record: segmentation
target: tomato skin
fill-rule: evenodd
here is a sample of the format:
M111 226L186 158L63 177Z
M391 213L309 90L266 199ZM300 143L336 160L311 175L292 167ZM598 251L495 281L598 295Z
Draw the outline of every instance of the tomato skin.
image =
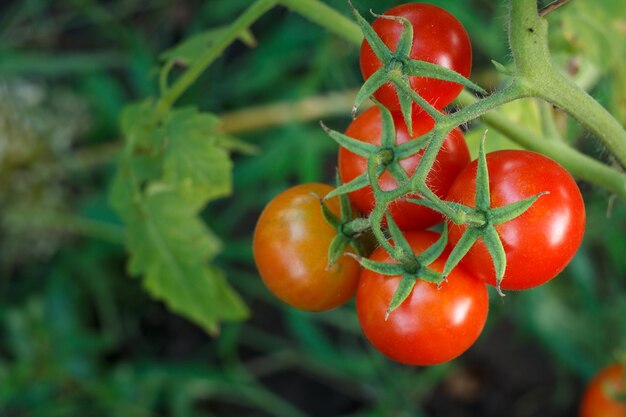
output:
M469 36L460 22L445 10L433 5L421 3L407 3L391 8L384 15L400 16L409 20L413 26L413 43L410 53L410 58L437 64L455 71L466 77L470 75L472 60L472 51ZM430 78L410 76L410 86L428 102L440 110L458 96L462 89L460 84ZM400 22L377 18L371 26L391 51L395 52L403 27ZM365 81L383 65L367 42L363 41L360 52L360 67ZM379 88L375 94L376 99L392 111L399 111L400 107L395 87L389 83Z
M566 170L554 161L540 154L521 150L506 150L487 154L487 161L492 207L500 207L546 191L550 193L540 197L526 212L511 221L495 226L505 248L507 264L505 275L501 283L502 289L517 290L532 288L547 282L561 272L574 256L582 241L585 228L585 206L576 182ZM460 263L469 271L491 285L495 285L495 273L492 260L484 243L479 239ZM447 200L475 207L475 182L477 162L475 161L460 173L449 191ZM450 245L456 245L466 227L450 224Z
M427 177L427 183L430 189L443 199L456 176L471 161L468 147L461 132L457 127L446 138L431 171ZM438 213L428 208L404 201L394 201L389 208L390 214L402 230L423 229L430 227L442 221L443 217ZM375 105L359 115L348 127L345 134L359 140L377 145L381 144L382 123L380 110ZM340 179L345 183L350 181L367 171L367 159L355 154L340 146L338 160ZM350 193L350 199L360 212L368 214L375 208L375 202L372 188L368 186ZM426 133L434 127L434 120L426 112L414 112L413 119L414 138ZM401 144L413 139L408 133L403 117L399 114L393 114L396 131L396 143ZM400 165L410 176L414 173L418 166L423 154L423 150L418 153L400 161ZM389 172L384 172L379 179L379 186L386 191L395 189L398 185Z
M626 417L626 405L615 399L611 398L607 391L613 389L620 392L624 391L624 366L620 364L613 364L599 372L589 383L583 395L580 407L580 417Z
M418 279L414 288L407 299L385 319L386 309L401 279L400 276L385 276L366 269L362 270L356 297L357 314L363 331L371 343L381 352L393 360L410 365L433 365L451 360L463 353L476 341L484 326L488 311L488 293L484 283L457 267L452 272L440 289L434 284ZM411 231L404 234L415 253L419 254L436 241L440 235L429 231ZM377 248L369 258L381 262L396 262L381 248ZM429 267L441 272L448 255L448 250Z
M311 192L322 198L333 189L329 185L312 183L299 185L284 191L277 196L266 206L257 223L253 239L253 255L259 272L267 288L277 297L291 306L308 311L321 311L334 308L344 303L354 295L358 281L360 267L356 259L343 255L330 269L326 269L328 261L328 248L336 233L335 229L327 223L322 214L319 201ZM327 200L328 207L336 214L340 212L338 198Z

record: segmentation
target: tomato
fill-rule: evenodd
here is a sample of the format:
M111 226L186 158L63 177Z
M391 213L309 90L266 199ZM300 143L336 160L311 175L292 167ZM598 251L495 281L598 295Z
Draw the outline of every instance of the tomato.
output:
M459 129L454 129L447 137L427 178L428 187L443 199L456 176L470 161L470 155L464 137ZM428 208L404 201L395 201L389 207L390 214L402 230L427 228L442 221L443 217L438 213ZM382 126L380 110L375 105L361 114L349 125L345 133L349 137L380 146ZM340 178L344 183L350 181L367 171L367 159L355 154L344 148L340 148L338 162ZM369 214L375 206L374 196L371 187L367 186L349 194L351 201L362 213ZM434 121L426 112L414 112L413 119L414 138L430 131L434 125ZM394 122L396 129L396 143L401 144L412 139L409 135L403 117L399 114L394 114ZM420 152L400 161L401 165L407 174L411 175L416 171L424 151ZM397 183L388 171L379 178L379 186L386 191L391 190L397 187Z
M254 232L253 245L254 259L259 272L267 288L277 297L291 306L308 311L321 311L331 309L344 303L354 295L361 267L352 257L342 256L332 267L327 269L329 245L336 234L335 229L327 223L322 214L319 199L313 193L321 198L333 189L328 185L312 183L299 185L286 190L274 198L265 208L258 221ZM327 201L327 205L335 214L339 215L339 203L336 197Z
M599 372L591 381L583 395L582 401L580 407L580 417L626 417L626 405L611 397L611 393L624 393L625 386L624 383L625 376L624 371L624 366L619 364L614 364Z
M467 78L471 72L472 54L470 39L464 28L456 18L444 10L434 5L419 3L407 3L388 10L384 15L400 16L409 20L413 26L413 43L409 54L410 58L433 63L454 70ZM444 107L460 94L462 88L461 84L430 78L411 76L409 80L411 87L429 103L440 109ZM394 52L400 38L403 26L401 22L378 18L371 25L383 42ZM360 52L360 62L361 70L365 81L383 65L367 42L363 41ZM379 88L375 94L375 98L391 110L398 111L400 107L395 86L389 83Z
M488 296L485 284L457 267L452 272L439 290L435 284L418 279L409 297L385 319L385 315L390 301L401 279L401 276L386 276L366 269L362 271L356 296L357 314L362 329L368 339L377 349L390 358L409 365L431 365L441 363L457 357L469 348L479 336L484 326L488 311ZM415 253L419 254L436 241L440 235L429 231L411 231L404 234ZM370 259L381 262L395 262L381 247L371 254ZM447 257L447 251L429 267L441 272Z
M504 289L518 290L531 288L543 284L560 273L573 257L581 244L585 227L585 209L583 200L575 181L567 171L556 162L542 155L533 152L520 150L507 150L490 153L486 156L489 175L489 184L492 207L500 207L532 196L545 191L550 193L540 197L526 212L514 219L496 226L506 253L506 271L500 286ZM491 257L484 243L479 238L461 262L468 271L495 286L495 273ZM475 199L477 162L475 161L459 174L449 191L447 199L474 207ZM450 225L450 244L455 245L466 227Z

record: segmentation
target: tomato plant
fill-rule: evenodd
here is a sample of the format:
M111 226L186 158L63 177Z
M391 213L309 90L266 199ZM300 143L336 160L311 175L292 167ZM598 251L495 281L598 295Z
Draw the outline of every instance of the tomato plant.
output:
M331 309L342 304L352 297L355 291L360 269L359 264L352 258L342 255L335 264L328 268L328 248L337 231L323 218L318 197L323 197L333 189L328 185L312 183L299 185L284 191L273 199L265 208L258 221L254 232L253 243L253 252L255 263L262 278L268 289L281 300L294 307L309 311L319 311ZM339 203L337 198L326 201L328 206L335 214L339 214Z
M620 364L614 364L602 370L590 381L583 395L580 407L580 417L626 417L626 405L613 397L618 394L624 394L624 381L625 375L624 370L624 366Z
M371 343L386 356L403 363L413 365L432 365L450 360L460 355L472 345L481 333L487 317L488 309L488 297L486 286L478 279L459 268L455 268L447 280L438 290L436 284L417 279L414 287L408 298L385 319L386 313L392 297L401 280L401 276L388 276L366 269L362 271L356 296L358 317L363 331ZM428 231L410 231L404 235L416 255L422 252L438 240L439 234ZM382 248L377 248L368 259L380 262L393 263L394 259ZM435 262L428 267L441 272L447 256L445 251Z
M514 203L542 192L549 193L542 196L526 211L517 218L495 226L506 253L506 269L501 285L502 289L520 290L538 286L555 277L572 259L581 243L585 227L585 209L583 200L577 185L569 173L556 162L542 155L529 151L507 150L487 154L491 206L495 208ZM492 259L484 243L479 239L460 262L467 270L493 286L496 282ZM475 161L462 171L451 186L448 195L448 200L474 207L475 203L477 162ZM466 227L450 224L450 241L452 245L457 243Z
M426 180L430 189L443 199L457 174L471 161L468 149L461 131L457 128L451 131L439 152L434 166ZM389 209L392 216L401 229L420 229L427 228L443 220L441 214L423 206L404 201L396 201L390 204ZM349 125L345 133L348 136L361 141L377 145L381 145L381 112L375 105L361 114ZM430 116L424 112L416 111L413 115L413 124L414 134L412 138L409 134L402 116L396 113L393 117L396 133L396 144L402 144L428 132L432 129L434 122ZM367 171L367 159L340 146L338 164L340 177L343 182L348 182ZM368 186L350 193L350 198L354 205L363 213L369 214L376 204L371 186ZM408 175L412 175L418 167L423 154L423 150L400 161L402 167ZM379 184L382 190L392 190L399 185L389 172L385 171L379 179Z
M469 36L460 22L445 10L433 5L421 3L406 3L387 10L383 15L404 17L409 20L413 27L413 41L409 58L434 63L455 71L466 77L471 73L472 51ZM440 109L450 103L462 90L462 85L448 81L416 76L411 76L409 80L412 88L427 101ZM381 39L392 51L396 49L401 36L403 26L400 22L379 18L371 25ZM360 54L361 71L365 81L383 65L367 41L362 42ZM391 110L401 110L395 87L389 84L385 84L377 90L374 97Z

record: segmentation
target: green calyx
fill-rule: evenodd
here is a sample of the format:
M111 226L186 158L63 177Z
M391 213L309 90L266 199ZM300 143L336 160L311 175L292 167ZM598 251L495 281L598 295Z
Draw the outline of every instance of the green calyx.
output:
M511 220L521 215L529 209L536 200L548 192L543 192L511 204L496 208L491 208L488 170L484 145L485 138L486 130L480 144L476 180L475 209L458 204L454 204L462 215L456 218L462 220L454 223L467 225L467 228L451 252L442 272L443 277L447 276L468 252L477 240L481 238L492 258L496 276L496 289L500 295L504 296L500 287L506 268L506 254L500 237L495 226Z
M368 78L359 91L355 100L352 111L353 118L358 108L365 100L369 98L382 86L387 83L391 83L395 85L402 113L406 123L409 134L412 135L412 103L415 102L429 114L436 119L440 113L413 90L410 85L410 76L420 76L458 83L483 94L487 93L483 89L453 70L432 63L410 59L410 54L413 43L413 28L411 22L402 17L396 16L379 15L372 12L373 17L397 21L403 25L401 35L396 50L392 52L385 44L367 21L363 18L355 7L349 2L356 20L363 33L365 39L382 63L382 67Z
M358 140L333 130L321 123L322 127L330 137L342 147L368 160L368 168L366 172L349 182L338 186L324 198L327 199L358 190L371 185L378 202L387 192L378 187L378 178L387 170L399 185L408 183L409 177L400 164L400 160L416 153L428 146L430 134L424 135L400 145L396 145L396 132L391 112L379 103L374 101L381 111L382 128L381 145L379 146Z
M319 199L322 212L325 219L337 232L329 247L327 268L331 268L344 253L347 246L352 246L359 255L365 255L366 251L364 246L359 237L371 227L368 219L360 217L355 217L347 194L344 194L339 197L340 203L340 216L336 215L318 195L314 196Z
M408 298L416 283L416 279L419 279L439 285L444 282L444 277L438 272L427 267L441 255L447 244L447 226L442 235L435 243L419 255L415 255L411 247L391 216L387 215L387 222L392 241L393 257L399 261L395 263L378 262L365 258L357 258L363 267L384 275L393 276L402 276L401 280L391 300L386 313L385 319Z

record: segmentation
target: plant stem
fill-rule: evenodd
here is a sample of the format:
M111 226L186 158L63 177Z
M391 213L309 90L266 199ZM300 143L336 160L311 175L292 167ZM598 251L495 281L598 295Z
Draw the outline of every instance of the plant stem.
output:
M173 104L196 80L205 70L231 43L235 41L241 32L246 29L266 12L276 5L278 0L257 0L241 15L232 24L228 26L210 49L206 55L200 59L182 75L159 101L157 107L157 112L161 114L165 113Z
M548 45L548 38L547 34L548 26L547 20L539 16L536 0L516 0L511 2L509 34L509 41L519 76L519 80L528 90L531 95L548 101L559 107L572 116L596 136L611 152L623 167L626 167L626 131L611 114L586 92L552 66Z
M545 155L557 161L576 177L603 187L616 194L626 200L626 175L578 151L564 142L554 140L550 141L510 120L500 112L493 111L482 115L481 119L484 123L503 134L513 141L528 149ZM478 100L470 93L465 91L457 99L457 103L467 107Z
M280 4L298 13L307 19L355 44L360 45L363 39L362 34L357 24L353 21L329 6L317 0L277 0Z

